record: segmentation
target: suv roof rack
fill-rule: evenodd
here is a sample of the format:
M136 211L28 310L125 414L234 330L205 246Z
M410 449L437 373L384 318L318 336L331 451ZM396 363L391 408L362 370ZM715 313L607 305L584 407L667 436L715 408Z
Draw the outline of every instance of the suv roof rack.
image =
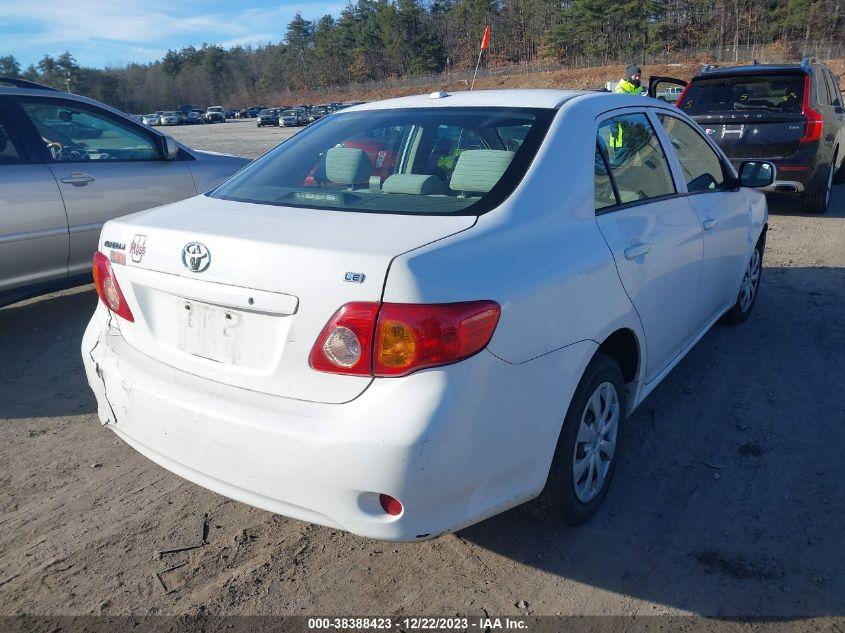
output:
M19 88L38 89L52 91L58 91L57 89L35 82L19 78L7 77L0 77L0 84L8 84Z

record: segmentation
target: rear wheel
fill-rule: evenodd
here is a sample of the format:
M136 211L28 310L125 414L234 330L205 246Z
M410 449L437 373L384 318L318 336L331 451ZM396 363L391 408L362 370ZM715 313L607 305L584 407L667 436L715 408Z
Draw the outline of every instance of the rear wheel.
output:
M620 437L620 427L625 411L624 379L618 364L612 358L598 352L588 366L575 392L566 415L546 485L542 494L533 504L535 514L556 521L563 521L572 526L581 525L594 515L605 497L615 471Z
M824 214L827 210L833 183L834 169L833 164L828 164L822 171L823 175L819 184L805 192L802 201L802 211L808 213Z
M744 322L749 318L758 294L762 276L762 268L764 245L764 240L761 238L756 245L746 268L735 304L724 316L724 321L729 324L739 324Z

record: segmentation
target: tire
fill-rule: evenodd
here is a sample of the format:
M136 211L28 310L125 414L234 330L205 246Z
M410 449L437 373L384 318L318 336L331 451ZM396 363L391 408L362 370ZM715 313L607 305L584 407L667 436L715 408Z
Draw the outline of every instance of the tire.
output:
M626 411L623 375L616 361L604 354L598 352L589 364L576 389L566 414L545 488L538 499L531 504L533 515L543 519L575 526L583 524L595 514L602 502L611 483L618 459L621 425ZM601 458L610 456L607 461L601 460L599 470L594 469L590 458L602 437L613 444L597 452ZM589 432L601 414L609 421L603 432L591 438ZM576 479L576 466L581 471Z
M730 325L737 325L745 322L750 316L758 295L762 277L763 259L765 244L765 238L761 237L754 249L745 270L735 304L723 317L723 322Z
M829 164L824 167L822 172L823 176L818 184L805 192L802 198L801 205L802 211L806 213L823 214L827 212L833 181L833 164Z
M841 184L845 183L845 160L839 168L833 175L833 184ZM832 164L835 166L838 155L838 150L837 153L834 157Z

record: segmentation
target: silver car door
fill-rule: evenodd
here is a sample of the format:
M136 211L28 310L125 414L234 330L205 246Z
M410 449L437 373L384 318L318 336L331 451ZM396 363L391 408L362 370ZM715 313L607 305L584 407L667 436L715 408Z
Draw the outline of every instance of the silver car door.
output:
M700 326L704 327L734 303L753 245L752 218L747 197L736 186L722 159L697 129L679 117L663 111L656 113L656 124L661 126L671 147L670 158L676 157L681 179L686 187L688 200L702 227L704 256L700 297Z
M677 194L671 170L654 129L643 111L612 116L599 122L596 147L596 215L597 223L614 257L620 279L641 320L646 339L645 381L649 382L659 375L689 343L697 333L698 294L701 281L703 247L700 224L684 196Z
M14 125L0 102L0 293L11 290L67 277L68 229L64 205L55 179L46 165L30 162L25 145L19 135L19 127Z
M92 255L97 248L101 226L110 219L183 199L197 194L192 175L183 161L166 159L154 133L133 122L90 104L54 98L28 97L17 100L44 142L50 169L58 182L67 212L69 228L68 270L71 275L90 269Z

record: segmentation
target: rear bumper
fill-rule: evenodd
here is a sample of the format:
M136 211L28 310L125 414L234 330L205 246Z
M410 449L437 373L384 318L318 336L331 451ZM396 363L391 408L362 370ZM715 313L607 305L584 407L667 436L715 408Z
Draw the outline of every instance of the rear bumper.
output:
M88 326L81 346L88 381L97 398L99 418L125 441L153 461L192 482L229 497L269 511L379 539L405 541L425 539L468 525L535 497L544 486L563 416L581 373L596 347L594 342L581 342L522 365L510 365L485 351L459 364L395 379L378 379L356 400L338 405L298 401L254 392L205 380L162 364L128 347L101 304ZM405 511L395 518L382 512L377 494L390 494L401 501Z

